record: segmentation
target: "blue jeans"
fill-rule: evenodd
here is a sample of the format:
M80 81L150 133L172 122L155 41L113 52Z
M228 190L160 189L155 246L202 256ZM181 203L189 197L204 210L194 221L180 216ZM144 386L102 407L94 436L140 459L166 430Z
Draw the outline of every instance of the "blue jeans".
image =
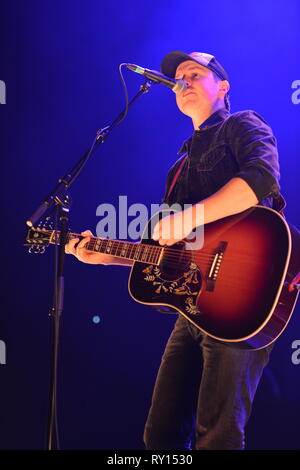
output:
M164 352L155 385L150 409L144 432L144 441L147 449L233 449L243 449L245 445L244 428L249 417L254 396L264 368L268 362L269 356L272 346L256 351L238 349L226 344L215 340L204 334L181 315L177 320Z

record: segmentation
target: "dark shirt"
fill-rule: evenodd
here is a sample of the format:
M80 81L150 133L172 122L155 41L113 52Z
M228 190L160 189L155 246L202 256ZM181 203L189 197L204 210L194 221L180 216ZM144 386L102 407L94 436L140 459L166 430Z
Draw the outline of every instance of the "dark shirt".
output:
M271 129L264 119L251 109L231 114L227 109L222 108L211 115L193 134L189 139L184 142L178 154L183 154L170 170L167 177L166 193L163 202L170 204L176 203L183 204L194 204L212 195L234 177L238 177L244 179L256 194L259 204L271 207L273 206L273 198L279 198L279 168L276 141ZM171 194L167 197L169 188L180 164L188 153L187 158Z

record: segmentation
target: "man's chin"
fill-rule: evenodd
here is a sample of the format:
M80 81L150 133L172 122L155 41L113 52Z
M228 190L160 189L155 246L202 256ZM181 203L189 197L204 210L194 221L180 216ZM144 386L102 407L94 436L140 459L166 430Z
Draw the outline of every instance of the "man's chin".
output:
M199 100L196 102L191 103L186 103L179 108L182 113L192 118L195 113L195 111L200 112L198 111L205 108L205 103Z

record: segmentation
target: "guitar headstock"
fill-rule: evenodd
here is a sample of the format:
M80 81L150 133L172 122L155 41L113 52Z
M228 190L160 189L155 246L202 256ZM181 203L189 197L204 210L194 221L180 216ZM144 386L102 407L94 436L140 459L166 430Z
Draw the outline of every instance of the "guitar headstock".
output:
M34 227L28 230L26 237L26 241L24 245L25 246L29 247L29 253L42 254L46 251L45 250L49 245L51 241L51 236L53 235L52 224L49 220L44 221L46 222L41 222L36 228Z

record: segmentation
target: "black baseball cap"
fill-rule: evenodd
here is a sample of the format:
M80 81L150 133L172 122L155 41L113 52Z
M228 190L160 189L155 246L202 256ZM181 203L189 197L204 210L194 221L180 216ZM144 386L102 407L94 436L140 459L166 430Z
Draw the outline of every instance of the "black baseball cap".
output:
M219 62L215 58L214 56L206 53L197 52L193 52L188 54L178 51L172 51L165 56L162 61L161 66L161 72L165 75L174 79L177 67L183 62L188 60L192 60L198 63L211 70L223 80L228 80L228 76L226 72Z

